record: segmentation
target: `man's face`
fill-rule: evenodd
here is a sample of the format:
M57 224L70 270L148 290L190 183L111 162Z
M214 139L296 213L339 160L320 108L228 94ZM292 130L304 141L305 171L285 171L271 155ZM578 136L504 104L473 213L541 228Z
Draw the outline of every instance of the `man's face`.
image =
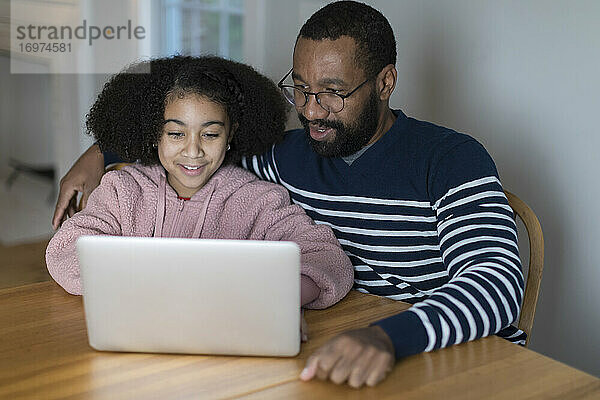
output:
M328 112L317 103L314 96L310 96L305 106L296 108L300 120L315 152L325 157L349 156L364 147L374 135L377 128L379 99L375 93L373 81L369 81L344 101L344 108L338 113ZM336 40L313 40L301 38L297 41L294 53L292 78L296 87L308 92L332 91L344 95L349 93L367 79L362 68L357 67L354 59L356 46L352 38L344 36Z

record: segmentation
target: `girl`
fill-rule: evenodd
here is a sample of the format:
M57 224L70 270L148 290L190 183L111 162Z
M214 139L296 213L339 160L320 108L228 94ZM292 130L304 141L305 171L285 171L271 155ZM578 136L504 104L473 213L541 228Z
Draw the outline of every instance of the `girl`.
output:
M85 209L66 221L49 243L46 253L47 266L52 277L69 293L78 294L82 292L75 246L77 238L83 235L106 235L295 241L301 249L301 304L310 308L325 308L337 302L351 289L354 270L329 227L315 224L299 206L290 204L289 196L283 187L260 180L250 173L234 165L242 155L260 154L283 136L286 113L285 103L274 84L248 66L214 57L172 57L138 64L114 76L105 86L87 117L87 129L95 138L103 150L116 153L123 161L139 163L106 174L90 197Z

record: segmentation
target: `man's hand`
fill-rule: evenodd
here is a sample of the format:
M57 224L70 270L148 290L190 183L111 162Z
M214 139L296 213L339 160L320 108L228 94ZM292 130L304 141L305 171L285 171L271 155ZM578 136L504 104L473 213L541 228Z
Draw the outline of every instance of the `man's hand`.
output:
M355 388L359 388L365 383L369 386L373 386L379 383L393 367L395 360L393 344L385 332L378 325L366 328L358 329L342 333L329 341L308 358L306 365L300 376L302 380L307 381L312 379L315 375L322 380L328 379L337 384L341 384L347 381L349 385Z
M58 229L67 218L73 216L77 211L77 193L82 192L81 203L81 208L84 208L91 193L99 184L104 171L104 158L101 151L97 145L92 145L75 163L64 177L60 180L60 189L52 222L53 229Z

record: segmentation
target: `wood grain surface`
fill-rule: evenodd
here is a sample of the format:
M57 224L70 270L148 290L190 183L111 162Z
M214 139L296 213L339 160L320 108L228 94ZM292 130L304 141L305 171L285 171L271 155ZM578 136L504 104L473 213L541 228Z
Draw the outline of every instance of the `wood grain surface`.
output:
M45 250L48 244L48 240L38 242L8 246L0 244L0 289L1 289L52 280L46 269L45 256Z
M600 398L600 380L570 367L495 337L488 338L436 352L418 355L401 360L384 383L377 387L358 390L321 382L299 382L298 377L307 356L326 340L339 332L352 328L365 326L374 321L406 309L407 304L352 291L341 303L326 310L306 312L310 342L303 344L299 357L291 358L205 356L96 352L88 346L81 298L67 294L52 281L15 288L0 290L0 399L186 399L215 398L337 398L476 399L493 398L514 400L524 398L588 399Z

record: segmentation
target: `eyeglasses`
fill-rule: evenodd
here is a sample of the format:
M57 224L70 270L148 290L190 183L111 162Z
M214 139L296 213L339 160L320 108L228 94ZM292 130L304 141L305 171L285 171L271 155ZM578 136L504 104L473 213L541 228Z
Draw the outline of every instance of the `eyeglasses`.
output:
M278 86L282 92L287 101L296 107L304 107L308 101L309 95L314 95L317 102L325 111L336 113L340 112L344 107L344 100L349 97L372 78L367 79L347 94L344 95L332 92L325 91L319 92L308 92L291 85L284 85L283 83L293 70L293 68L279 81Z

